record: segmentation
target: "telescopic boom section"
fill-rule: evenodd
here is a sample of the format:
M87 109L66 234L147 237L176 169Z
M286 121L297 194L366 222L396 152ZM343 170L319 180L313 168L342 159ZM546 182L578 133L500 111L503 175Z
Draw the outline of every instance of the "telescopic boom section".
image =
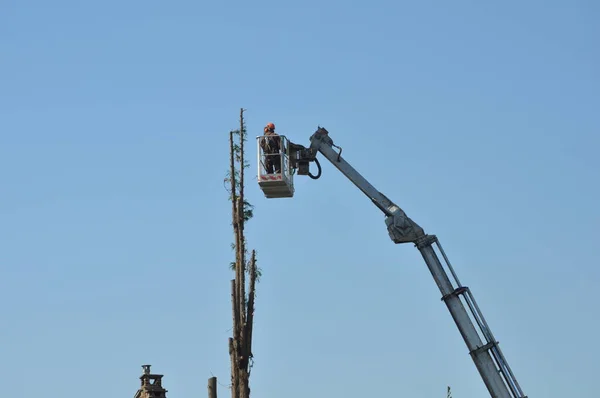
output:
M386 216L385 221L391 241L398 244L412 242L419 250L441 293L442 297L468 348L470 354L492 398L526 398L503 355L469 288L461 285L455 272L435 235L427 235L422 228L408 217L403 210L375 188L348 163L341 156L341 148L339 153L334 150L335 146L326 129L320 127L310 138L311 143L310 150L312 161L318 151L325 157L371 200ZM434 242L444 261L440 260L434 248ZM452 280L448 275L446 268L451 272Z

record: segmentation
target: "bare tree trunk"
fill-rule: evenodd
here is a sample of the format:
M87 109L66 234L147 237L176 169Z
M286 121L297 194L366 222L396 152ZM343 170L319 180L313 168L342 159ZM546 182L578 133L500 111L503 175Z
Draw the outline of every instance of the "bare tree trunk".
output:
M239 384L238 367L237 365L234 339L229 337L229 350L231 362L231 388L232 398L239 398Z
M229 169L232 207L232 224L234 232L234 241L235 261L233 265L236 277L231 282L231 289L233 328L233 337L229 339L229 349L231 364L231 380L232 398L249 398L250 394L249 380L252 363L252 336L255 301L256 281L258 274L255 251L253 250L250 262L246 262L246 242L244 230L245 222L251 218L251 207L244 198L244 171L246 167L244 153L246 136L243 115L243 108L240 112L240 130L230 132L230 171ZM249 277L248 295L246 295L246 271ZM234 135L239 135L239 144L235 144Z
M236 328L239 323L238 312L239 308L237 305L237 292L235 280L231 280L231 294L233 314L233 333L234 337L229 339L229 351L231 362L231 382L232 398L239 398L239 381L237 361L237 356L235 344L236 339L237 335Z
M246 318L246 311L245 306L246 302L245 287L245 280L246 264L245 257L246 253L245 248L245 237L244 228L245 224L244 187L244 168L245 170L244 157L245 128L244 124L243 109L240 109L240 130L239 170L239 194L237 210L238 210L237 214L240 238L238 243L239 254L240 252L239 260L240 272L239 287L240 291L238 296L240 300L237 304L241 306L240 311L240 325L244 325ZM242 335L244 332L242 329Z
M256 259L255 252L253 249L252 253L249 268L250 283L249 288L249 296L247 308L247 321L245 325L245 351L252 354L252 337L253 327L254 305L255 294L256 274Z

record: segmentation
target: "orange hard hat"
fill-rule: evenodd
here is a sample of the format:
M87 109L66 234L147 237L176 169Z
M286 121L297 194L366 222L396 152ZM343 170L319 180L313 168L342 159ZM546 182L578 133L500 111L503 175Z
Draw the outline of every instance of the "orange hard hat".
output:
M270 122L266 124L265 129L270 130L275 130L275 125L272 123Z

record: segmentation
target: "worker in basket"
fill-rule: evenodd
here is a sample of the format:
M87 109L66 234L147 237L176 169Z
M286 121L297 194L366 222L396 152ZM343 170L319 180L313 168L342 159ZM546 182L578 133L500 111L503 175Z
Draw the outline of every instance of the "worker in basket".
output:
M275 125L272 123L268 123L264 128L264 136L261 140L260 144L264 154L265 154L265 167L268 174L281 173L281 157L280 152L281 144L281 140L279 136L275 131Z

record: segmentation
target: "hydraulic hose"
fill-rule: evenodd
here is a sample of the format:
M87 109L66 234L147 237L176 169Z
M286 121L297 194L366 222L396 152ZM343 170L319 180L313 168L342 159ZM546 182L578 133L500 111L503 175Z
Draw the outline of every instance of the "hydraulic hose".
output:
M322 174L322 170L319 162L317 158L314 159L314 160L317 166L318 170L318 172L316 176L314 176L309 170L308 176L312 179L316 180L316 179L320 178L321 174Z

